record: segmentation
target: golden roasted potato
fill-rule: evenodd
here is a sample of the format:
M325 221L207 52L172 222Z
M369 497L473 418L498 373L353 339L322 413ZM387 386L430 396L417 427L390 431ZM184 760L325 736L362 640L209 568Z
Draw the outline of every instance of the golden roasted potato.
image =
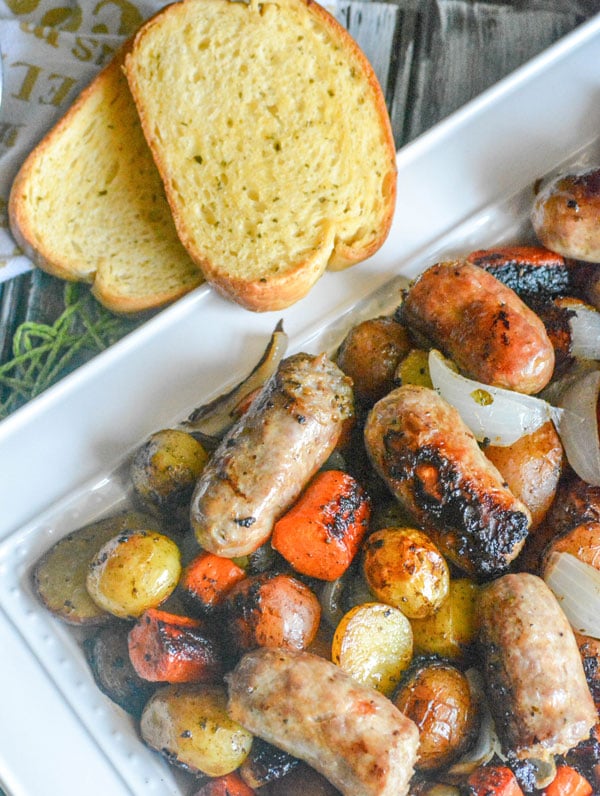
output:
M367 404L372 404L394 387L394 375L399 361L409 350L409 336L404 326L390 317L379 317L361 322L351 329L342 343L336 357L337 364L345 374L352 378L357 399Z
M130 475L136 495L145 508L173 520L178 524L188 523L189 505L195 484L208 459L208 453L200 442L190 433L175 429L163 429L151 435L147 441L139 447L134 456L130 468Z
M92 599L104 610L121 618L136 618L149 608L158 606L172 593L178 582L181 571L180 553L178 547L169 537L153 531L143 530L129 530L108 541L98 552L90 564L86 582L87 589Z
M398 608L409 618L422 618L435 612L447 598L450 578L448 565L440 551L424 532L410 527L389 527L372 533L365 542L363 564L364 576L369 587L378 600Z
M466 578L450 580L448 597L435 613L422 619L411 619L415 654L435 654L452 659L460 659L470 654L474 645L478 629L476 602L479 588L475 582Z
M402 612L391 606L376 601L356 606L345 614L335 631L332 643L332 661L362 684L371 686L387 696L391 695L412 658L413 642L410 622Z
M489 446L484 449L485 456L497 467L513 494L525 504L531 513L532 519L530 529L534 529L539 526L553 502L563 468L564 457L562 444L553 423L549 421L532 433L522 437L511 446Z
M100 549L107 541L128 529L143 527L159 530L156 521L138 512L127 511L85 526L70 533L54 544L36 563L32 575L34 589L39 599L50 612L69 624L84 626L96 625L104 622L111 616L90 597L86 584L90 564Z
M459 669L447 662L436 660L416 663L407 673L393 698L394 704L417 725L419 732L419 748L416 768L422 770L434 770L450 764L469 744L477 727L477 705L472 693L466 676Z
M215 777L224 775L236 769L244 762L251 748L253 736L239 724L231 719L227 712L227 693L224 686L216 685L180 684L160 687L148 702L141 716L140 729L143 740L150 746L166 756L169 761L196 773L202 773Z

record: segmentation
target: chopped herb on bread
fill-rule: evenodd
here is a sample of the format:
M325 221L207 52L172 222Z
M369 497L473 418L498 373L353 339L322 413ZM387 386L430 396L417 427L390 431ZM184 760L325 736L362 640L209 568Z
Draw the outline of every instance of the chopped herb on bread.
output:
M120 51L81 94L66 114L48 133L26 159L12 186L9 202L9 218L12 233L25 254L40 268L65 280L91 282L94 295L104 305L115 312L130 313L155 308L182 296L205 280L179 241L160 177L140 127L138 115L122 70L124 52Z
M224 0L183 0L163 9L140 28L124 66L145 134L162 178L180 239L208 282L228 297L252 311L284 309L304 296L327 268L340 269L368 258L381 246L390 229L396 197L395 149L384 97L370 64L349 34L328 12L311 0L277 0L265 3Z

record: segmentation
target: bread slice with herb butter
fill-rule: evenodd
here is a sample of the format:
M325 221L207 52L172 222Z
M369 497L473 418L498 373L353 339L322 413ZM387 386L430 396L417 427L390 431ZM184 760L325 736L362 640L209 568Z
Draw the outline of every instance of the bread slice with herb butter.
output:
M158 307L183 295L201 283L203 278L179 240L161 180L139 124L139 118L122 67L125 47L79 96L73 105L27 157L12 186L9 201L9 220L13 236L24 252L41 269L67 280L91 282L93 292L100 302L113 311L127 313Z
M125 61L125 69L147 139L163 180L180 238L210 284L235 301L254 311L276 310L291 305L306 294L326 268L341 269L370 257L382 244L389 232L396 198L395 147L383 94L370 64L351 36L327 11L311 0L276 0L265 2L230 0L182 0L163 9L142 26Z

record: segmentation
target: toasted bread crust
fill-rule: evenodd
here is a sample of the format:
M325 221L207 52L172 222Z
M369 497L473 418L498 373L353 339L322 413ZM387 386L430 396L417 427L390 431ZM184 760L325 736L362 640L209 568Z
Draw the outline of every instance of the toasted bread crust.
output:
M124 67L145 134L163 181L180 239L205 277L217 290L248 309L262 311L286 308L305 296L327 267L336 271L363 260L378 250L388 235L396 202L396 169L395 146L384 97L372 67L350 35L325 9L311 0L285 0L261 5L219 0L183 0L160 11L140 28ZM281 225L277 231L268 227L272 215ZM290 48L295 36L303 48ZM254 201L248 200L254 182Z
M11 187L8 210L11 231L18 245L37 267L61 279L91 283L94 295L101 303L115 312L128 313L159 307L185 294L203 282L202 277L179 242L159 176L144 138L122 69L123 60L132 42L128 42L79 95L67 112L43 138L25 160Z

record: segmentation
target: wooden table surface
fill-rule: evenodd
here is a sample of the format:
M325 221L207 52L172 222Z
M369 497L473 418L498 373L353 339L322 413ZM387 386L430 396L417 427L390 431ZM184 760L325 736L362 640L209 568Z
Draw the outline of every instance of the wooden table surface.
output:
M600 0L580 0L576 2L541 0L509 2L453 0L398 0L394 2L370 2L366 0L339 0L337 15L365 51L377 73L384 91L391 118L397 148L401 147L592 16L600 11ZM53 382L144 321L146 317L116 318L98 307L85 286L69 297L70 307L78 300L68 327L69 339L66 349L54 353L50 364L40 356L34 368L26 356L19 370L14 363L15 346L22 352L42 339L65 331L65 283L36 270L0 285L0 420Z

